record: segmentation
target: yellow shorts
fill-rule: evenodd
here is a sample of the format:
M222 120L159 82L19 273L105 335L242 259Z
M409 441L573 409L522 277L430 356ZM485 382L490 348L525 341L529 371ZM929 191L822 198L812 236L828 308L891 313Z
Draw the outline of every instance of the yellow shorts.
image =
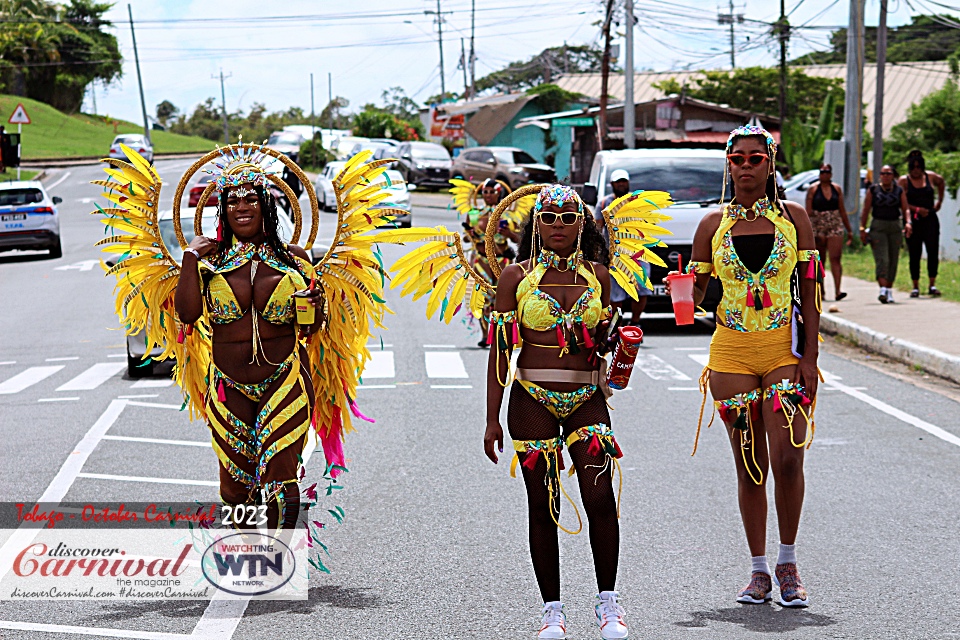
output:
M752 375L762 378L767 374L780 367L798 364L800 360L791 352L792 338L792 329L790 325L773 330L750 332L741 332L718 325L711 341L709 357L707 368L714 372Z

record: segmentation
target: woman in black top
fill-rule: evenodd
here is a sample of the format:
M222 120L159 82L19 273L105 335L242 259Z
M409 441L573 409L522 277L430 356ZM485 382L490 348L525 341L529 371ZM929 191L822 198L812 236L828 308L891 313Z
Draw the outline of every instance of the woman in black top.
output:
M882 305L893 302L892 290L896 275L903 233L909 238L912 232L906 193L894 180L894 170L890 165L883 165L880 174L880 183L872 185L866 192L860 226L860 234L862 242L871 244L876 266L876 276L880 289L878 298ZM869 230L866 226L872 209L873 220Z
M848 295L841 290L842 266L841 262L844 232L846 232L848 246L852 245L853 234L844 203L842 189L832 181L832 167L828 164L821 164L819 172L819 182L814 189L813 185L807 190L806 209L814 232L817 249L822 257L829 255L830 268L835 288L835 299L839 301Z
M919 297L920 262L924 246L927 252L927 270L929 278L929 295L934 296L942 295L935 285L938 270L939 256L939 237L940 227L937 213L940 209L944 198L945 186L944 179L936 173L926 170L922 151L914 150L908 156L908 174L899 178L899 185L905 190L912 220L913 231L907 242L910 258L910 270L913 286L910 297ZM934 188L938 189L935 202Z

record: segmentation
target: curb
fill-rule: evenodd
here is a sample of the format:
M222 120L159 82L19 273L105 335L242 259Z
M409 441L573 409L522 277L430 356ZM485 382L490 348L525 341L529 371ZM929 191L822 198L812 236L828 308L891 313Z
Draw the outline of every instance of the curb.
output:
M104 156L90 156L88 157L39 158L25 159L21 161L22 168L57 168L100 164ZM154 159L188 159L201 157L205 152L193 152L191 153L155 153Z
M821 314L820 331L832 335L838 335L854 342L861 348L879 354L908 365L918 365L927 372L960 384L960 356L952 355L878 332L850 321L827 314Z

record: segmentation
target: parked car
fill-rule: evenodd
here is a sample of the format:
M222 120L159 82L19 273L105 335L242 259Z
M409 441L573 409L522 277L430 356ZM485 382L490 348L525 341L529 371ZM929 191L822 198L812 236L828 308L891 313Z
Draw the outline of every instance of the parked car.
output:
M407 213L397 215L395 221L399 227L411 227L411 211L412 211L409 192L405 181L399 171L393 170L388 170L384 172L381 184L391 196L373 208L384 207L388 207L402 210Z
M296 163L298 158L300 147L305 140L303 136L297 132L285 131L274 131L268 138L267 145L277 151L287 156Z
M370 140L368 141L360 142L354 145L349 154L349 158L364 150L369 150L373 152L372 159L376 159L378 153L382 151L395 151L397 147L394 145L388 144L381 141ZM380 156L383 157L390 157L388 156Z
M449 181L452 162L450 156L445 147L436 143L413 141L402 142L398 150L399 160L396 167L408 184L416 188L427 187L445 188L449 186Z
M55 196L51 198L39 181L13 181L0 183L0 250L25 249L29 250L42 249L48 250L50 259L60 258L62 254L60 224L57 205L62 202L62 198Z
M680 259L685 264L689 264L694 234L702 218L720 202L724 170L725 154L723 150L676 149L644 149L634 150L600 151L595 156L588 183L583 188L583 200L592 207L610 192L610 175L614 170L623 169L630 175L630 189L658 190L670 192L675 204L665 211L673 218L661 225L673 233L663 239L668 247L653 249L672 270L677 270ZM650 279L654 286L654 295L648 299L647 312L672 312L672 304L663 284L667 269L651 264ZM711 279L702 306L706 311L715 311L722 294L718 280Z
M557 181L555 171L547 165L538 162L529 154L521 149L509 147L476 147L462 150L453 162L451 172L452 177L466 179L476 183L491 178L504 182L514 189L525 184L534 183L552 183Z
M189 190L189 207L196 207L204 190L213 179L213 175L203 174L195 185ZM218 194L215 189L209 196L205 205L207 207L214 207L218 206Z
M145 337L142 332L126 337L127 373L130 378L140 378L153 375L156 361L145 361ZM182 261L183 251L180 246L174 228L172 211L161 211L158 217L159 230L164 243L170 254L178 263ZM201 223L204 236L216 237L217 219L217 210L205 207ZM278 223L279 235L285 241L290 242L293 236L294 224L284 209L278 209ZM182 224L183 235L188 244L194 239L193 224ZM322 253L316 248L307 251L313 263L321 257ZM161 350L156 347L150 354L151 358L159 357ZM111 260L106 263L111 266L115 263ZM305 238L301 233L301 244Z
M143 134L121 134L116 136L111 144L108 157L127 161L126 156L120 147L121 143L131 148L136 151L146 160L152 164L154 159L154 151L152 145Z
M336 156L337 160L345 160L349 158L353 149L358 143L365 142L369 142L368 138L356 136L341 136L334 141L328 150Z
M819 180L819 170L815 169L802 172L793 176L784 182L784 187L786 199L801 204L805 204L808 190L812 185L814 188ZM861 169L860 202L862 203L866 194L867 178L867 169ZM842 176L834 175L833 181L838 184L842 182Z
M343 169L347 162L337 161L335 162L328 162L316 179L315 187L321 211L336 211L336 199L332 182Z

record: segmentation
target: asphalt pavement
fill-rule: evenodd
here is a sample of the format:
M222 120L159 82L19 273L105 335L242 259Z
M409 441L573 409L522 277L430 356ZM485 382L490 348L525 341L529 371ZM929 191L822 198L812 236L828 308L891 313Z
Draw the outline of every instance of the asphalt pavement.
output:
M820 362L825 376L817 409L817 436L806 458L807 497L798 543L799 566L813 604L807 611L735 604L735 593L749 579L749 558L736 505L736 480L726 435L717 427L704 431L698 454L690 457L701 399L695 384L706 357L711 329L703 325L680 330L667 320L651 320L631 386L611 399L613 425L624 452L619 588L633 638L960 638L957 519L960 472L960 405L947 394L905 381L826 346ZM424 304L403 301L391 290L388 329L372 338L373 357L357 402L377 424L361 423L345 444L349 470L339 497L348 517L326 531L332 574L313 576L307 602L255 602L223 611L205 602L0 602L0 638L130 637L135 638L535 638L541 603L528 556L523 483L509 477L509 442L499 466L482 456L486 352L475 346L479 337L456 319L449 325L425 319ZM101 176L97 167L72 167L46 175L51 194L61 196L64 258L0 254L0 408L0 501L34 501L45 495L67 500L122 500L215 501L217 469L206 426L186 419L178 390L161 376L138 381L125 378L124 338L115 316L111 282L102 275L93 243L104 234L99 220L90 214L99 189L86 183ZM563 589L570 638L599 638L591 616L595 583L587 537L561 534ZM159 161L166 205L189 160ZM454 211L414 206L414 225L457 224ZM768 557L776 561L777 538L771 489ZM319 477L323 462L319 453L309 461L308 476ZM80 468L63 466L79 451L90 451ZM322 213L321 239L329 236L334 216ZM400 256L400 248L384 247L387 263ZM579 502L575 481L564 485ZM568 504L562 518L574 518Z

